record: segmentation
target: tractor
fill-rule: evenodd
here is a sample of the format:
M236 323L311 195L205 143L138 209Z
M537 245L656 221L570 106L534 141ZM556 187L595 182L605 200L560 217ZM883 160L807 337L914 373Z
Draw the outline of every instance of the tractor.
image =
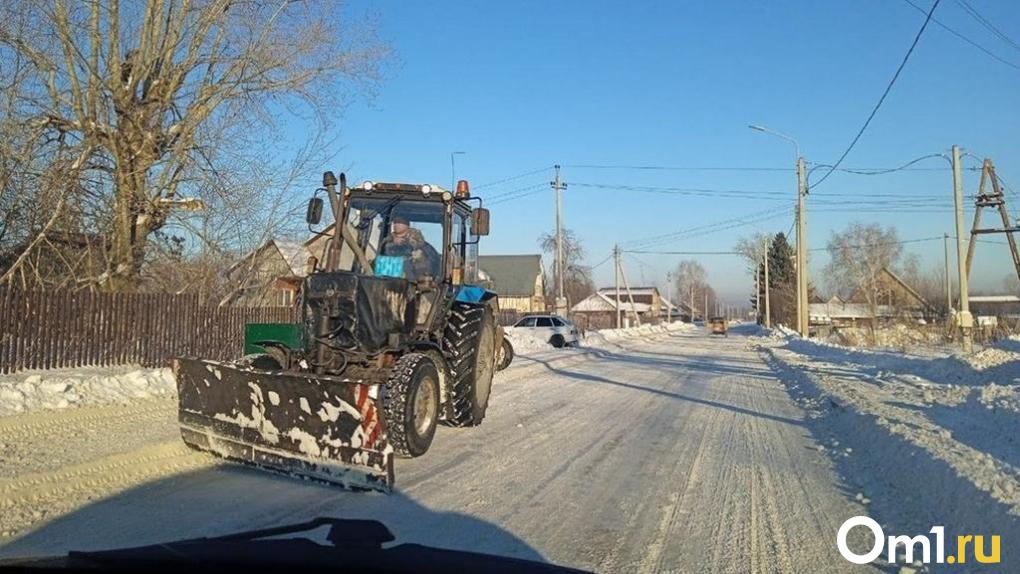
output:
M498 295L478 285L478 243L489 231L489 214L462 179L454 192L435 185L365 182L349 188L344 174L324 173L323 184L310 199L305 220L323 248L309 258L296 303L298 322L246 325L245 346L251 353L229 362L187 358L175 358L172 365L179 394L179 422L184 442L195 448L258 467L358 489L391 490L394 480L393 457L420 457L430 448L438 424L464 428L480 424L486 415L494 371L506 367L514 352L498 321ZM333 224L318 232L325 202L333 213Z

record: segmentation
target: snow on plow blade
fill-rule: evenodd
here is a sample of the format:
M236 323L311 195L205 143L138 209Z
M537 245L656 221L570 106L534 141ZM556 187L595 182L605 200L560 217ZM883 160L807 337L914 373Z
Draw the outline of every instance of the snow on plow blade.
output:
M179 399L179 420L183 441L194 448L267 469L329 482L353 489L371 489L389 492L393 483L393 449L384 439L383 425L374 396L377 392L371 386L346 381L341 377L245 368L213 361L180 358L172 361Z

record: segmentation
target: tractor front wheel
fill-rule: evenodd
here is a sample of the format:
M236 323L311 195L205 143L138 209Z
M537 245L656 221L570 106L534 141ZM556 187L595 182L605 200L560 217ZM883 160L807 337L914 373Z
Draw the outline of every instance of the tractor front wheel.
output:
M386 393L383 410L388 431L389 441L397 455L406 458L421 456L428 450L434 437L439 413L439 379L437 367L428 356L420 353L409 353L398 360L386 384Z

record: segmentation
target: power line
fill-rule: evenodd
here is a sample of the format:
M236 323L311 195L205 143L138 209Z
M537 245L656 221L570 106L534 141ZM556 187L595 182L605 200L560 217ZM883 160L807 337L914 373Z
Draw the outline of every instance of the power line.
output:
M925 20L892 78L886 87L882 95L874 107L866 120L849 145L840 157L824 176L812 187L816 187L826 180L840 165L857 143L875 116L894 85L900 74L904 68L930 21L934 12L941 0L935 0L931 8L928 12Z
M529 176L541 173L552 169L554 166L549 166L529 171L516 175L479 185L472 186L475 190L493 186L523 178Z
M748 199L788 199L790 193L786 191L768 190L759 191L735 189L720 189L650 186L641 186L622 184L571 182L572 186L599 189L631 191L656 194L716 197L726 197Z
M598 263L594 265L589 268L590 271L593 271L613 258L613 254L611 252L611 254Z
M546 188L547 184L543 182L494 195L486 199L489 205L493 205L517 199L537 193Z
M939 168L911 168L910 166L927 159L936 158L941 158L946 159L943 154L929 154L914 159L900 166L892 168L840 168L835 170L844 173L869 176L880 175L902 171L951 171L951 167ZM816 167L823 167L835 168L835 165L823 164L817 164L811 163Z
M965 11L996 36L1014 48L1020 51L1020 46L1007 35L1002 32L983 16L965 0L957 0L957 4L964 8Z
M978 43L933 17L931 20L944 29L960 39L981 51L992 58L1002 63L1015 69L1020 70L1020 65L1004 59ZM925 9L917 5L911 0L903 0L908 4L923 14L926 13Z
M650 170L673 171L747 171L770 172L793 172L794 168L756 167L716 166L708 167L682 166L640 165L608 164L566 164L561 167L567 168L584 169L608 169L631 170Z
M749 214L717 222L662 235L624 242L624 244L636 249L669 242L701 236L719 231L763 221L788 214L790 207L775 207L759 212Z

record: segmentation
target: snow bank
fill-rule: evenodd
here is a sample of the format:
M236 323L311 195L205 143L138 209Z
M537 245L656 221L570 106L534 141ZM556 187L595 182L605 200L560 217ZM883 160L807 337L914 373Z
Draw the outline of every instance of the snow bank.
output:
M873 336L870 328L854 327L841 327L826 338L828 342L849 346L868 346L894 348L901 348L910 346L940 344L947 342L946 332L940 329L924 328L916 328L906 324L898 323L877 328Z
M94 404L120 403L176 394L176 387L170 369L147 369L134 366L93 368L59 369L43 371L29 371L0 376L0 416L4 416L42 409L59 409Z
M695 327L686 323L677 322L668 324L650 325L617 329L605 329L586 332L580 343L586 347L602 348L612 346L615 341L638 338L645 338L666 333L692 331Z
M958 531L983 530L1001 533L1004 538L1020 534L1020 446L1009 438L1020 432L1020 355L1014 341L1002 341L973 355L928 354L867 350L811 340L790 338L780 341L761 340L760 347L792 398L806 411L805 423L829 456L847 486L876 502L871 508L878 520L904 532L918 531L922 524L953 524Z
M533 330L525 328L518 329L514 327L504 327L504 331L511 341L515 354L539 351L545 350L553 348L548 341L535 336Z

